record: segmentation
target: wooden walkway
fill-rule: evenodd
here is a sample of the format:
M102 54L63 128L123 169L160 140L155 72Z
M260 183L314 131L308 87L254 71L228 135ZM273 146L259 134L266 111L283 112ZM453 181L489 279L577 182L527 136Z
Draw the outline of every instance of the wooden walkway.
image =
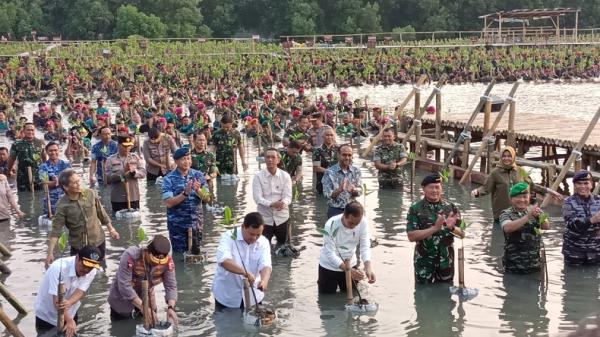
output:
M521 113L517 110L515 117L515 136L517 141L526 141L527 143L549 145L570 149L574 148L579 141L589 124L589 120L571 119L564 117L537 115L539 114L527 114ZM441 124L442 130L451 129L458 129L462 130L470 117L470 113L455 113L443 115ZM581 152L588 152L600 153L600 123L598 123L588 139ZM508 112L506 112L501 120L495 133L496 137L506 138L508 131ZM471 132L478 133L483 133L484 117L484 113L479 113L472 125ZM435 127L435 115L424 115L422 119L424 127ZM496 118L497 113L491 113L490 126Z

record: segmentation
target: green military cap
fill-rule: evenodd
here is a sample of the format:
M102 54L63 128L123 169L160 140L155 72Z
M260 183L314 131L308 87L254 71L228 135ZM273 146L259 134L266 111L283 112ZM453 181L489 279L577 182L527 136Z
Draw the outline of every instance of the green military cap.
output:
M529 192L529 185L525 182L520 182L515 184L511 187L509 194L511 198L512 197Z

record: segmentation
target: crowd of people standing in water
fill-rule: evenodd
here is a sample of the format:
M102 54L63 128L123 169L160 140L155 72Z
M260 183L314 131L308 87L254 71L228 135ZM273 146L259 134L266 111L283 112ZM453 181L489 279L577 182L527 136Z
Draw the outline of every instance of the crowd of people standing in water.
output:
M92 102L74 94L89 85L74 76L65 61L55 71L64 70L69 82L62 101L40 102L30 121L22 115L22 103L38 84L49 80L28 78L27 65L23 64L12 83L5 67L1 93L0 128L12 140L10 148L0 148L0 219L5 225L13 210L16 216L24 216L8 183L13 181L18 193L47 188L43 202L45 215L52 220L46 260L46 272L36 299L36 327L39 333L55 327L58 308L65 309L64 326L69 337L77 331L77 310L106 254L106 234L119 241L119 227L113 225L114 215L125 209L139 209L139 181L161 181L169 237L158 235L142 247L129 247L122 255L119 265L108 298L112 320L128 319L140 315L157 322L157 301L152 297L150 309L142 308L141 281L148 280L151 288L162 283L165 288L168 319L177 324L177 284L174 260L189 249L189 240L197 253L202 245L204 205L214 201L216 179L235 181L237 173L248 168L247 145L259 148L266 167L254 174L251 190L257 211L246 214L241 225L223 233L216 252L217 267L212 287L216 311L249 306L242 295L244 279L261 295L269 289L272 253L289 241L289 212L294 186L302 183L302 168L307 160L317 178L315 189L327 199L327 220L323 229L338 236L324 236L319 262L318 292L333 293L346 287L345 272L349 270L354 280L377 281L371 262L371 241L364 208L356 199L364 193L360 170L353 165L353 148L348 144L336 144L336 138L363 141L376 132L382 132L381 143L375 148L372 159L380 188L401 189L405 181L404 169L409 161L407 150L396 140L393 128L383 129L391 117L359 100L352 100L345 91L319 98L310 97L301 84L292 89L268 76L268 81L243 81L244 75L237 73L241 86L221 80L210 90L209 84L192 86L185 76L178 77L162 64L152 70L141 65L137 69L146 76L142 83L100 78L92 85L103 94ZM600 265L600 196L590 194L595 184L590 171L577 172L574 178L575 194L563 200L562 196L519 175L514 148L503 148L500 161L482 186L471 193L474 198L492 194L493 220L505 235L504 272L525 274L540 272L540 232L552 226L535 202L535 195L549 193L562 204L565 227L563 250L565 263L573 265ZM423 197L409 208L406 227L408 239L415 244L414 273L417 284L454 281L454 237L462 237L460 208L444 198L442 177L437 173L426 176L421 183ZM54 253L61 234L66 228L71 257L55 260ZM99 200L98 189L109 188L112 217ZM66 295L62 302L56 301L58 276L65 275ZM90 176L81 178L70 166L90 164ZM106 96L118 103L119 109L111 112L105 103ZM597 63L597 55L587 57L590 72ZM359 74L362 60L352 60L352 65ZM48 60L28 60L43 66ZM83 188L82 179L88 179L90 188ZM295 78L298 84L312 80ZM115 77L119 66L113 66Z

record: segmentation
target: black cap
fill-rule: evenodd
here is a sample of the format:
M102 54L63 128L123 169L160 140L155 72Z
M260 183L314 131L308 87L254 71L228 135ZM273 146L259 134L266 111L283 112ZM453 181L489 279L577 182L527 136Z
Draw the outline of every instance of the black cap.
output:
M84 266L92 268L101 269L100 262L101 253L97 247L87 245L80 249L78 253L79 258L82 262Z
M118 144L129 147L134 145L132 137L131 137L128 135L120 135L116 138L118 138Z
M441 183L442 181L442 179L439 173L434 173L427 176L422 180L421 185L423 187L427 186L428 184L435 183Z
M153 240L148 244L148 250L154 255L168 255L171 249L171 245L169 240L164 236L159 234L159 235L154 236Z

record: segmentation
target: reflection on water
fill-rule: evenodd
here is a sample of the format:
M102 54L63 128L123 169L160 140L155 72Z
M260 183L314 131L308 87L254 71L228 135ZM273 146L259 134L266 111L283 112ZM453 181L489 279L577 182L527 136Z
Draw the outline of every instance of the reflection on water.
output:
M264 304L276 310L280 319L276 325L259 330L242 325L239 310L216 315L210 289L215 267L215 250L224 227L219 226L220 217L205 211L205 249L208 259L204 265L184 265L180 256L176 256L176 270L179 290L177 307L180 319L180 336L259 336L268 335L303 336L494 336L500 334L511 336L547 335L574 330L579 321L600 308L600 297L598 268L565 268L561 252L563 227L559 208L549 208L553 229L544 233L548 259L549 283L546 289L540 287L539 275L504 276L497 265L503 250L504 239L500 228L492 226L490 198L471 199L468 193L470 186L463 187L452 181L445 186L447 197L458 206L464 216L471 224L463 243L457 240L455 246L464 244L466 263L466 286L479 289L479 296L463 304L449 293L447 285L437 285L415 288L412 263L414 244L409 242L405 233L406 215L409 205L420 197L417 187L411 195L408 180L402 190L377 190L376 172L370 164L358 158L354 162L361 170L368 194L358 200L366 204L366 212L374 236L378 238L379 245L373 249L373 266L378 280L370 289L371 299L381 306L375 316L352 317L344 310L345 296L318 296L316 283L319 252L322 239L314 229L325 223L326 199L315 194L310 155L304 154L304 179L299 203L291 205L292 244L306 247L297 259L273 258L273 275ZM135 242L137 228L143 225L149 236L167 233L165 207L161 200L160 188L154 184L140 181L142 219L137 223L113 222L121 234L120 241L107 240L107 270L97 276L80 311L80 336L133 336L136 321L110 323L106 299L120 256L124 249ZM12 250L14 256L6 261L14 273L6 279L6 285L28 308L33 309L34 299L42 276L48 229L38 227L37 218L41 211L41 192L18 194L22 210L28 214L24 220L0 224L0 240ZM217 183L217 204L228 205L240 216L256 209L251 194L252 174L258 170L255 150L250 149L250 169L234 184ZM33 311L20 320L20 327L26 336L35 336L34 315ZM160 316L165 317L164 293L161 286L157 294ZM109 188L99 187L103 204L110 209ZM16 317L16 312L2 299L3 307L10 317ZM419 172L415 180L417 186L425 172ZM88 176L86 167L82 177Z

